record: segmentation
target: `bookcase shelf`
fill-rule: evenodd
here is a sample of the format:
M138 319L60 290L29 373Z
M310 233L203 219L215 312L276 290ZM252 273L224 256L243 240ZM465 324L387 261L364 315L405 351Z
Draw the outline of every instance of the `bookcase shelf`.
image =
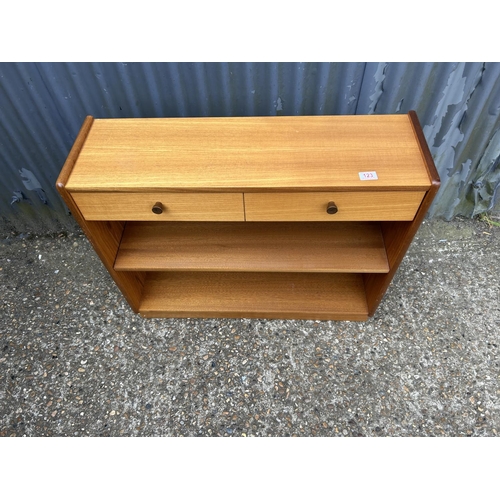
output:
M114 266L117 271L226 271L251 272L357 272L387 273L389 269L380 223L365 222L345 223L318 222L312 223L228 222L127 222Z
M334 320L365 320L374 314L439 188L439 178L416 115L412 110L406 115L196 118L125 119L97 119L87 117L55 184L110 274L134 311L148 317L233 317Z
M362 275L351 273L332 274L322 273L294 273L186 272L148 273L139 312L148 317L233 317L297 319L334 319L367 320L368 311Z

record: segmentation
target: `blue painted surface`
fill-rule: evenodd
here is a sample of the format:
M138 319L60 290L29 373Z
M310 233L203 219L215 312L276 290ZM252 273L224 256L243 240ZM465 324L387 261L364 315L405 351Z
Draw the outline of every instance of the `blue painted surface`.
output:
M67 209L54 188L55 181L84 119L89 114L99 118L138 117L222 116L405 113L412 108L417 111L442 181L442 187L428 215L450 219L456 215L472 216L492 208L500 196L500 63L469 63L0 63L0 215L13 229L43 231L71 223Z

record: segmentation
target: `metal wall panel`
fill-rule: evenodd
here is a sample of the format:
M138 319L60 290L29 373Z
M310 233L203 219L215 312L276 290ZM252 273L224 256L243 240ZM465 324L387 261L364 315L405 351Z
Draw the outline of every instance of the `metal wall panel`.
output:
M493 208L499 198L500 172L500 63L392 63L0 63L0 214L5 225L15 230L41 232L75 226L54 187L57 176L86 115L92 115L98 118L137 117L222 116L402 113L416 109L442 180L442 187L428 214L450 219L456 215L471 216Z

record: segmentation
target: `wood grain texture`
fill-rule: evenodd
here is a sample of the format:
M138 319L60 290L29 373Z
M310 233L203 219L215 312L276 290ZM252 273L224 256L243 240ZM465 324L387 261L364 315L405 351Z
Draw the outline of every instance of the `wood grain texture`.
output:
M239 193L179 193L163 192L153 193L149 192L135 193L84 193L77 192L72 195L86 219L91 220L123 220L162 221L169 220L214 221L244 221L243 195ZM156 202L161 202L164 207L163 214L156 214L151 211Z
M308 116L197 118L96 119L67 186L70 191L183 190L200 190L205 191L232 190L242 192L269 190L299 191L338 190L428 190L429 180L414 132L408 115L372 115L368 116ZM358 174L365 171L377 171L377 181L361 181Z
M345 192L293 193L244 193L246 221L371 221L394 220L412 220L426 192L388 191L384 192ZM338 212L332 215L325 212L329 201L334 201L338 208Z
M116 272L113 267L124 227L124 222L97 221L99 222L86 221L78 208L71 195L66 189L66 185L79 154L93 123L93 118L89 116L85 120L56 182L56 187L72 214L86 235L103 264L134 311L138 312L145 274L138 272Z
M140 313L146 316L157 317L221 317L285 319L334 319L365 320L367 316L367 308L362 278L360 274L265 273L202 273L173 272L169 273L148 273L140 309Z
M159 223L129 222L126 226L115 264L115 270L133 270L222 271L261 272L385 272L389 270L382 234L379 223L317 223L250 223L215 223L173 222Z

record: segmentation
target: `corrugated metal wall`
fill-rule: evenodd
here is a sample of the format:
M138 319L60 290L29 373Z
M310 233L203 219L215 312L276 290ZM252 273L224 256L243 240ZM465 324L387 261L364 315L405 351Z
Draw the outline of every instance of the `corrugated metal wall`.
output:
M442 187L428 215L450 219L456 215L471 216L492 208L499 198L500 172L500 63L1 63L0 68L0 213L4 224L15 230L40 232L75 226L54 187L55 181L85 116L89 114L99 118L114 117L244 116L248 115L369 114L404 113L415 108L419 117L442 180Z

